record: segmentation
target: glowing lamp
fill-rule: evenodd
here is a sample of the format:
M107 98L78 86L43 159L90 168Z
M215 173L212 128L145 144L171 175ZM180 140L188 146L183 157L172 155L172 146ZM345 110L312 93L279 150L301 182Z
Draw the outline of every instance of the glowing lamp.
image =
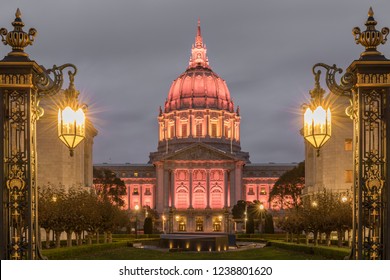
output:
M68 147L70 152L70 156L73 156L75 147L85 138L85 120L86 118L83 109L86 105L80 106L78 102L78 98L79 92L75 89L74 84L74 76L77 72L76 68L74 72L68 71L70 81L69 86L64 92L65 103L60 106L58 113L58 136L63 143Z
M316 149L320 149L331 137L331 113L329 107L326 111L322 106L318 106L313 112L311 108L307 108L304 114L304 124L303 135L306 140Z
M58 136L63 143L68 147L70 151L70 155L73 156L74 150L77 145L85 138L85 115L82 109L75 110L68 106L63 109L59 109L58 114Z
M259 208L261 211L264 210L264 206L265 205L261 204L260 203Z

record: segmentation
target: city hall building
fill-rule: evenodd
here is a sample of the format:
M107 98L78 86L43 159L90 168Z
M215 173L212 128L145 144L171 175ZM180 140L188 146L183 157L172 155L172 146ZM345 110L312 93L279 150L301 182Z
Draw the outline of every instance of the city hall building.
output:
M231 216L231 209L238 200L252 201L257 200L263 203L266 209L278 209L279 205L269 201L269 193L277 179L285 172L295 167L297 163L285 164L252 164L249 160L249 153L241 150L240 143L241 139L240 128L241 119L239 107L235 107L225 81L218 76L210 67L207 55L207 50L202 37L199 21L188 67L171 85L164 107L159 109L158 122L159 133L157 151L150 153L149 164L94 164L95 168L113 170L127 185L126 208L132 213L138 207L148 206L159 213L161 230L168 232L230 232L236 229Z

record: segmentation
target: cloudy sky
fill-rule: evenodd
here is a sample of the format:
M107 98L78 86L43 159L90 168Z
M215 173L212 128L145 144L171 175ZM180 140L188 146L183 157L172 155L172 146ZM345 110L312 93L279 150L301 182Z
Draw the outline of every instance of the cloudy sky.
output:
M318 62L334 64L345 69L364 49L355 43L351 31L357 25L363 30L369 7L373 7L379 30L385 26L390 26L390 0L239 0L112 0L108 1L86 0L2 0L0 12L0 26L12 30L12 23L17 6L21 9L26 31L32 26L39 31L34 44L26 49L32 59L49 68L55 64L74 63L79 71L76 77L76 86L81 92L82 97L89 105L89 114L99 132L94 145L94 162L130 163L146 163L150 152L157 149L157 118L159 106L163 106L172 82L186 69L196 30L197 18L201 20L202 34L208 49L208 55L212 69L226 81L236 105L240 105L242 118L241 145L243 150L249 152L251 162L291 162L304 160L303 140L299 134L301 122L299 107L308 98L308 90L313 88L312 65ZM390 58L390 43L379 48ZM9 52L9 47L0 45L0 57Z

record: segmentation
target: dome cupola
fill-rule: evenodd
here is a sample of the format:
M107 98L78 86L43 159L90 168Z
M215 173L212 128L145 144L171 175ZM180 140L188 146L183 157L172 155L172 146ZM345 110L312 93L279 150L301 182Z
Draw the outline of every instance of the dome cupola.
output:
M207 50L202 37L200 25L200 21L198 20L195 42L192 46L189 64L185 72L180 75L177 79L172 82L164 108L160 107L158 119L159 131L158 147L157 152L150 154L150 162L153 162L187 147L192 144L199 143L232 155L237 158L249 163L249 154L240 150L240 121L241 119L238 106L236 112L227 86L225 81L212 71L207 55Z
M167 113L175 110L198 109L212 109L225 110L230 112L234 112L234 105L231 99L229 90L224 80L214 73L209 65L206 46L203 42L200 25L200 21L198 19L197 33L195 38L195 42L192 46L188 69L175 80L174 80L169 91L164 110Z

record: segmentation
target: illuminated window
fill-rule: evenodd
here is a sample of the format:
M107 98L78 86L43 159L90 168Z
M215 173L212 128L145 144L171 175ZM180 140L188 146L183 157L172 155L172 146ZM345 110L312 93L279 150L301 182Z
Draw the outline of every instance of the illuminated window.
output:
M345 143L344 147L345 151L352 151L352 139L345 139Z
M173 138L174 136L174 125L172 125L168 128L170 128L169 132L170 130L169 138Z
M265 187L261 187L260 192L261 195L266 195L267 194L266 189Z
M229 132L229 127L228 126L224 126L224 134L226 138L229 138L230 137Z
M211 126L211 137L217 137L217 125L216 123L212 123Z
M182 137L187 137L187 124L185 123L186 124L182 124Z
M220 232L222 229L222 223L220 219L219 218L215 218L217 219L214 219L213 224L213 231L216 232Z
M203 219L201 218L197 218L196 221L196 231L203 231Z
M134 188L133 191L133 193L131 194L135 195L139 195L138 188Z
M151 195L151 193L150 188L146 188L145 191L144 195Z
M133 173L134 177L138 177L138 172L135 172Z
M201 137L202 135L202 123L197 123L196 128L196 137Z
M345 170L345 183L352 183L353 177L353 175L352 170Z

